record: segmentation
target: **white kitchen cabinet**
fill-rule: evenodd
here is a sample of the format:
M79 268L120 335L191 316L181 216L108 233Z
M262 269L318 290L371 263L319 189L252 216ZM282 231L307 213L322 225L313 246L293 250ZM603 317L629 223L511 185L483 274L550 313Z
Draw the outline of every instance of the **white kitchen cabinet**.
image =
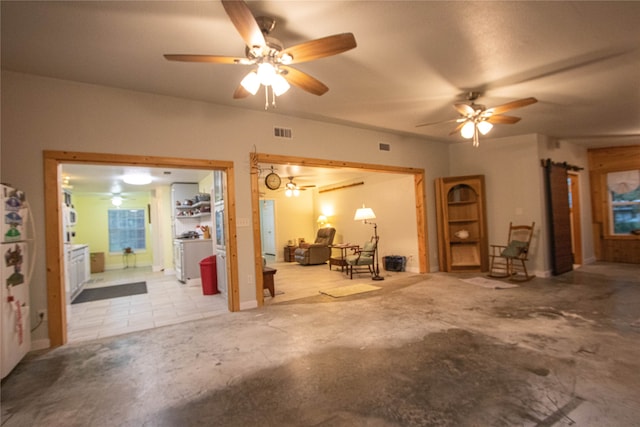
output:
M69 302L73 300L81 291L85 283L87 283L90 279L90 255L88 245L68 245L66 253L66 277L67 281L66 285L67 291L67 297Z

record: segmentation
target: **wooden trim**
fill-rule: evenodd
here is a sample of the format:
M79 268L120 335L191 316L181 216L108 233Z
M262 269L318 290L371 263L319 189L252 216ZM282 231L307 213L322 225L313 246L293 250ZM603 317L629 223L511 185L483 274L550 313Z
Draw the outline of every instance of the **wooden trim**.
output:
M427 232L426 207L426 194L424 170L419 171L421 172L414 172L414 185L416 209L417 230L418 240L418 253L419 271L424 274L429 271L428 247L427 244L428 239Z
M254 262L256 299L258 307L264 306L264 296L263 287L264 281L262 272L263 262L261 250L260 212L259 193L259 172L258 168L259 160L257 153L250 153L251 177L251 189L252 211L252 234L254 245Z
M318 193L322 193L334 191L361 185L365 185L363 181L359 181L361 182L357 182L340 186L327 188L318 190Z
M269 154L252 152L250 156L251 173L252 213L253 229L254 261L256 284L256 298L260 307L264 304L264 297L262 285L262 264L259 210L259 177L258 164L262 163L279 164L292 164L310 167L335 168L350 168L364 170L370 172L393 173L414 175L418 244L418 254L419 272L423 274L429 271L428 248L428 236L426 222L426 205L424 181L424 169L352 162Z
M571 181L571 189L572 205L571 209L572 219L572 234L574 246L574 264L583 264L582 244L581 221L580 176L579 174L570 172L569 174Z
M52 347L61 345L67 342L66 317L66 308L64 268L64 261L62 219L62 200L60 188L61 176L61 166L57 160L45 157L43 165L44 169L45 224L45 239L46 243L45 254L48 320L48 328L50 344Z
M67 343L66 318L66 298L65 291L61 205L60 195L61 181L61 163L81 163L101 165L132 165L137 166L221 170L226 173L227 183L225 194L225 208L227 215L227 252L228 296L228 307L230 311L240 311L239 292L236 222L235 178L233 162L216 160L145 156L59 151L43 151L45 199L45 242L47 277L47 293L49 337L51 347L56 347Z

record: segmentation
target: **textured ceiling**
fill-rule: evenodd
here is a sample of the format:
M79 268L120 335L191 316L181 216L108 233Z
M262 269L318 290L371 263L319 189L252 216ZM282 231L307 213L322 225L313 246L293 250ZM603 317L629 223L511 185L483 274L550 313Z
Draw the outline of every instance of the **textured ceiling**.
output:
M483 92L478 102L489 107L533 95L540 102L508 113L523 118L514 125L495 125L488 138L539 133L589 146L616 145L639 139L640 122L640 2L514 2L356 1L262 1L247 3L254 14L275 17L278 23L272 34L287 46L337 33L352 32L359 46L351 51L295 66L326 84L331 90L319 98L295 87L276 100L278 113L349 124L454 143L465 141L458 135L449 135L455 123L416 127L420 123L453 119L458 116L451 104L464 100L468 90ZM1 2L2 69L185 98L263 111L264 93L241 100L232 99L233 92L248 70L248 66L170 62L162 58L164 53L184 53L244 56L244 44L219 1L175 1Z

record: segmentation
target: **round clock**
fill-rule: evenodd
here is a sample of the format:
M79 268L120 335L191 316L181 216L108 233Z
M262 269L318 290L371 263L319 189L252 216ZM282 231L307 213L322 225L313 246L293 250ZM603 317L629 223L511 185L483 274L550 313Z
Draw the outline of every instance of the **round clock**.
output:
M265 177L265 185L271 190L276 190L280 187L281 183L281 178L276 173L272 172Z

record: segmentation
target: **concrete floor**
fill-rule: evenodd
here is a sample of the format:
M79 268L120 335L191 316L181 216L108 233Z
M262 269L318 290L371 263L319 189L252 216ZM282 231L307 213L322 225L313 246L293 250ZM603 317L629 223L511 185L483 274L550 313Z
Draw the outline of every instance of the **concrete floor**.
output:
M476 274L403 275L372 284L383 287L378 291L336 299L322 295L271 304L263 308L82 343L31 354L1 383L2 426L349 426L639 426L640 414L640 265L602 264L596 263L553 279L536 279L512 289L488 289L461 281Z

